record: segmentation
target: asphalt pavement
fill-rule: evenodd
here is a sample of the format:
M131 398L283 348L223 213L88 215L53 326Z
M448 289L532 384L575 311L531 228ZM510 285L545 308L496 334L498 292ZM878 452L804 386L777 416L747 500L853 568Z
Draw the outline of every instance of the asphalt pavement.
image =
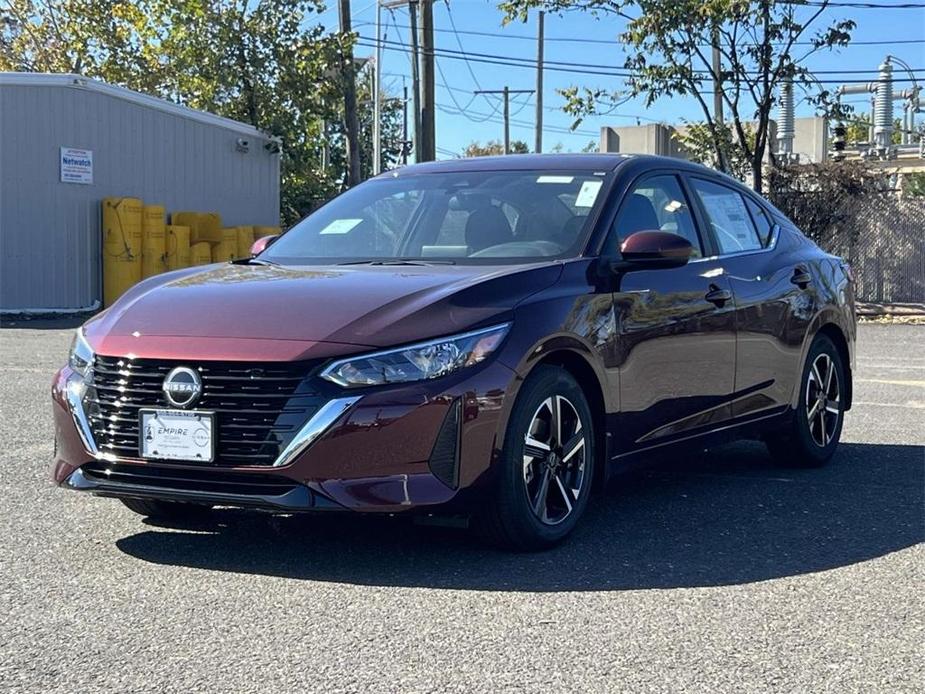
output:
M57 489L49 482L52 445L49 394L52 373L64 359L71 333L62 324L28 321L0 330L0 441L0 692L587 692L922 692L925 667L925 326L861 325L854 408L847 416L842 445L829 468L805 471L775 468L759 443L743 443L674 457L624 479L595 500L572 541L546 554L513 555L486 548L464 530L415 526L403 520L341 516L277 521L261 515L222 510L208 526L158 527L114 502Z

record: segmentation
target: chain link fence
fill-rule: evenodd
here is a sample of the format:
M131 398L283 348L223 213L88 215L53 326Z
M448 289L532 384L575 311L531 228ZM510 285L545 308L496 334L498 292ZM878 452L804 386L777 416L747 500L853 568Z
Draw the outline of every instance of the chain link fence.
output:
M893 195L882 194L859 201L856 221L857 229L852 246L845 255L853 267L857 280L858 301L875 303L925 303L925 198L915 197L900 199Z
M857 297L860 302L882 304L925 303L925 196L900 195L896 178L858 162L845 161L778 169L770 172L769 199L794 221L799 228L824 249L847 259L852 265L857 281Z

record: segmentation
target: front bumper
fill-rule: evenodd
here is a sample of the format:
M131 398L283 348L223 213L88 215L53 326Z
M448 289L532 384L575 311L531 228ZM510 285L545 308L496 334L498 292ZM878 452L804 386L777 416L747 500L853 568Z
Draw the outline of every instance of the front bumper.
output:
M307 427L301 447L287 456L280 466L215 466L176 464L115 457L98 452L81 407L76 375L67 366L57 373L52 388L56 440L53 478L60 486L103 496L138 497L290 512L338 509L377 512L398 512L450 503L464 490L480 484L498 453L505 395L515 383L515 373L496 360L434 381L359 391L344 391L350 402L332 409L322 427ZM448 422L457 428L457 446L454 475L436 474L432 461ZM279 481L270 494L262 484L272 484Z

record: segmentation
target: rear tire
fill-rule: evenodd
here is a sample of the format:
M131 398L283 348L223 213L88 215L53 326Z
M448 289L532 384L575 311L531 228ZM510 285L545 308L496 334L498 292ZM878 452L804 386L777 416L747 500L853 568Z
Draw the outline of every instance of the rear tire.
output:
M527 378L516 400L507 427L504 446L498 465L493 497L479 517L484 534L496 545L518 551L536 551L554 546L570 534L585 511L591 491L596 451L595 444L594 418L581 387L570 373L555 366L539 366Z
M816 336L810 347L802 373L798 404L788 427L769 436L766 440L767 447L775 461L784 466L793 467L821 467L828 463L835 451L839 441L844 419L846 385L844 365L838 350L830 338L822 334Z
M207 517L212 509L211 506L195 504L148 499L132 498L123 498L119 500L130 510L140 515L154 519L169 521L187 521L201 519Z

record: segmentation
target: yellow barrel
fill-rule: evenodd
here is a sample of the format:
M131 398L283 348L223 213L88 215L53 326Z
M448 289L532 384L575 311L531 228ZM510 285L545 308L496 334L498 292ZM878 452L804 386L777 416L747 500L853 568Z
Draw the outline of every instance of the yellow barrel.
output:
M188 226L174 225L168 225L166 228L166 257L167 269L172 270L189 267L191 262L190 253L190 230Z
M250 257L250 249L254 241L254 232L252 226L237 226L237 258L246 258Z
M142 277L147 278L164 272L167 268L165 254L166 250L165 243L165 210L163 206L157 205L143 206L142 233Z
M104 256L115 256L125 259L136 258L140 261L142 250L142 202L139 198L123 197L109 197L102 200L102 229Z
M221 215L216 212L207 212L198 214L198 222L196 228L191 230L191 242L196 243L202 241L206 241L210 243L219 243L223 240L222 231L222 224Z
M222 238L220 242L212 244L212 254L213 262L227 262L235 259L237 254L237 227L222 228Z
M103 268L103 297L104 307L109 307L126 291L141 279L141 265L140 260L128 260L115 257L104 257Z
M198 233L200 213L193 211L180 211L171 213L171 224L177 226L184 226L190 229L190 243L195 243L194 239Z
M198 242L190 246L190 266L206 265L212 263L211 247L208 242Z

